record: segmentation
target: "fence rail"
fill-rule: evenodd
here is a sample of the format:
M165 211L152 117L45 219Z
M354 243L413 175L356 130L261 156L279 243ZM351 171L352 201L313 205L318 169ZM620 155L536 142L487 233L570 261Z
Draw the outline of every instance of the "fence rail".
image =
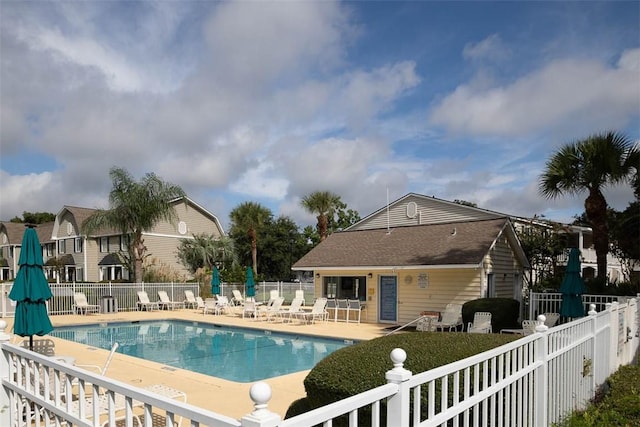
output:
M152 301L158 300L157 291L166 291L171 301L181 301L185 300L184 291L191 290L197 296L201 294L200 290L209 288L209 286L196 283L118 283L106 282L102 283L50 283L53 296L47 303L49 315L73 314L73 296L75 292L84 292L89 304L102 307L103 299L107 297L113 298L117 306L117 311L134 311L138 309L138 302L137 291L146 291ZM256 295L257 299L265 301L269 299L270 290L277 290L288 302L294 298L296 290L304 290L305 304L313 304L313 283L275 282L259 282L257 286ZM8 298L13 282L0 283L0 317L13 317L15 309L15 303ZM231 299L233 290L238 290L245 295L245 288L243 284L222 284L221 293ZM209 292L200 296L210 296Z
M407 356L403 349L395 349L390 353L393 368L386 372L387 384L283 421L279 415L268 410L271 389L262 381L251 386L250 396L254 404L254 411L238 420L189 405L67 365L10 344L5 322L0 320L0 339L3 356L0 360L0 409L0 424L19 427L44 424L53 419L56 425L63 423L89 427L97 424L99 405L94 404L102 392L110 406L101 416L112 426L121 417L129 427L141 410L146 419L156 416L163 418L163 425L215 426L226 427L307 427L311 425L330 426L340 416L351 427L363 425L396 427L450 425L486 425L547 426L559 421L573 410L583 409L606 379L621 366L637 361L640 344L640 312L638 300L634 298L622 303L610 303L599 314L592 303L588 316L548 329L539 317L535 333L500 347L426 372L414 374L403 367ZM79 384L77 395L72 398L73 381ZM90 408L83 411L73 411L73 405ZM126 403L116 412L118 400Z
M562 294L557 292L551 293L542 293L530 292L529 305L529 319L536 319L538 315L545 313L560 313L560 309L562 300ZM623 302L632 297L628 296L598 295L584 294L582 297L585 315L588 312L590 305L594 304L596 311L600 312L606 308L606 305L615 302ZM569 319L562 318L560 324ZM640 299L640 293L636 296Z

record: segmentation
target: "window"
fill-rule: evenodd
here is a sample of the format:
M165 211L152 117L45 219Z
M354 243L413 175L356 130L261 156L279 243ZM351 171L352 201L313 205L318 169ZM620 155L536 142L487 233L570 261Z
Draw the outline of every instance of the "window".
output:
M58 241L58 252L59 254L63 254L66 253L66 248L65 241L66 240L62 239Z
M46 253L48 257L50 257L54 256L55 244L51 243L48 243L44 246L46 246Z
M491 298L495 297L495 291L494 274L490 272L487 276L487 289L486 296L487 298Z
M83 245L82 238L78 237L74 239L74 249L75 253L81 253L83 249Z
M365 289L366 280L365 276L359 276L349 277L351 276L335 277L330 276L325 277L323 293L326 297L331 299L335 298L340 299L359 299L365 302L366 298L366 287Z
M130 238L129 240L129 235L124 235L120 236L120 250L127 253L129 245Z
M100 252L103 253L107 253L109 249L108 241L108 237L101 237L100 240Z

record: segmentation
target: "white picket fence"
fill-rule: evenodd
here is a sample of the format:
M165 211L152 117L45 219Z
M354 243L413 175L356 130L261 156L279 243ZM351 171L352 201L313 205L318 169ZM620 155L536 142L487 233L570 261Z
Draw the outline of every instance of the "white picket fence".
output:
M387 383L365 392L286 420L267 408L272 392L266 383L260 382L251 386L250 397L254 403L254 411L238 420L186 404L58 362L53 359L34 354L9 343L9 336L2 330L4 321L0 321L0 339L3 355L0 359L0 376L3 387L0 393L0 425L14 427L69 424L88 427L98 425L97 419L113 427L117 418L125 420L125 426L132 427L136 414L144 416L143 426L151 427L152 416L161 418L161 424L170 427L178 425L222 427L307 427L317 425L330 427L338 417L345 417L350 427L365 425L394 427L454 425L547 426L559 421L573 410L583 409L603 382L621 366L633 362L640 347L640 313L638 298L621 303L608 304L603 312L597 312L592 304L588 316L550 329L540 323L535 333L495 349L426 372L414 374L403 367L407 356L402 348L391 351L392 368L385 375ZM80 385L73 401L66 399L73 389L74 379ZM106 401L106 409L101 413L98 401ZM123 411L117 412L118 402L122 402ZM73 405L86 409L73 411Z

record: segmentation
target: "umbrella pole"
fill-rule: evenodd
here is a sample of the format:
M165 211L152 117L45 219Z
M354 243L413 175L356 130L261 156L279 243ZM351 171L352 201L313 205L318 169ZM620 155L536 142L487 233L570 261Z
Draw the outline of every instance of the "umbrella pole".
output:
M33 335L30 335L29 337L29 341L30 351L33 351Z

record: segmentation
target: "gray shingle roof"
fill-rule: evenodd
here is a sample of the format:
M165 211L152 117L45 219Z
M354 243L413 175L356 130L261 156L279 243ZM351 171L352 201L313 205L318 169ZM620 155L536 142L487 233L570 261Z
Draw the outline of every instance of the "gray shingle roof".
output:
M507 217L498 219L393 228L390 233L385 229L340 232L331 234L326 240L317 246L294 264L293 268L308 269L327 267L373 267L377 266L390 267L419 266L478 265L490 249L493 243L508 222Z

